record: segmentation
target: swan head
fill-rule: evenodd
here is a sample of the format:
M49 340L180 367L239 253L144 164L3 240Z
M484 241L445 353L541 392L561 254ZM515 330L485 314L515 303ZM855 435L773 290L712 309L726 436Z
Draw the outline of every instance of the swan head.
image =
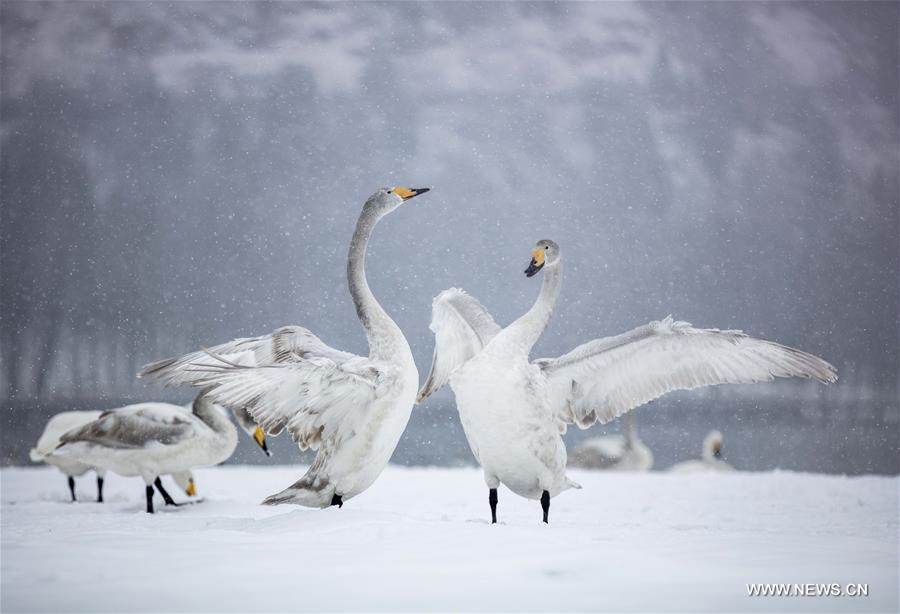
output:
M526 277L532 277L545 266L555 266L559 261L561 255L559 246L554 241L545 239L537 242L532 252L531 262L525 271Z
M261 427L257 425L253 418L245 408L233 409L235 418L242 430L254 440L254 441L267 456L273 456L268 448L265 433Z
M715 430L709 432L706 436L703 443L703 457L707 458L722 459L722 449L723 437L721 432Z
M365 204L365 209L376 211L383 213L388 213L394 210L401 204L423 193L430 191L430 188L408 188L400 186L396 186L392 188L382 188L377 191L368 198Z

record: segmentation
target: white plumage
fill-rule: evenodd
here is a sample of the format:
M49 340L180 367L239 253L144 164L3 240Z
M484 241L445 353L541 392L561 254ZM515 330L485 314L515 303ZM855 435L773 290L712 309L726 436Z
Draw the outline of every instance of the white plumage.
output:
M190 472L191 468L218 464L230 457L237 444L237 430L223 409L201 394L194 401L189 412L185 407L163 403L140 403L101 413L96 419L61 435L59 445L51 455L68 463L75 462L112 471L124 476L141 476L146 484L147 511L153 513L153 487L160 491L167 503L174 503L158 479L165 474L179 476L175 481L183 482L182 475Z
M369 342L370 356L363 357L331 348L305 328L294 326L280 328L270 335L233 341L206 350L145 366L141 375L173 384L188 384L203 388L211 398L228 406L244 406L267 433L275 435L286 429L301 448L319 451L307 473L285 490L266 499L267 504L293 503L313 507L339 506L371 485L387 464L408 421L415 399L418 376L406 338L371 294L365 275L365 248L376 223L404 201L428 190L400 188L379 190L368 199L359 218L348 256L348 285Z
M78 477L91 470L95 471L97 478L98 493L97 500L102 501L102 486L105 473L104 469L91 466L73 458L54 456L53 453L60 442L61 436L70 430L80 427L96 419L103 412L97 411L68 411L59 413L50 418L42 434L34 448L30 449L30 459L34 462L42 462L56 467L67 476L72 500L76 500L74 485L74 477Z
M559 357L529 361L529 353L547 325L560 291L562 266L559 248L553 241L543 240L533 250L531 263L526 273L530 277L543 267L545 274L539 298L527 313L501 331L478 301L456 288L435 297L431 327L436 339L432 370L417 398L421 401L448 381L455 392L460 417L473 454L482 466L494 509L497 486L501 483L526 498L541 498L545 522L550 498L575 484L565 477L566 452L561 435L569 423L584 429L597 422L605 423L668 392L715 384L769 381L776 377L807 377L829 384L837 379L831 364L805 352L748 336L738 331L694 328L669 317L616 336L590 341Z
M620 335L591 341L556 359L541 359L536 361L547 376L555 411L563 415L567 421L585 428L597 422L605 424L631 410L672 391L726 383L732 384L770 381L777 377L806 377L829 383L836 380L834 368L814 355L775 343L750 337L737 330L696 329L686 322L674 321L670 316Z
M71 496L75 502L74 478L92 470L96 473L98 490L97 501L103 502L103 485L106 469L101 466L92 466L69 454L55 454L63 436L69 432L85 426L99 418L104 412L96 410L92 411L75 411L61 412L51 417L36 445L30 452L30 459L34 462L42 462L56 467L68 477ZM189 470L177 473L172 476L177 485L188 494L192 495L196 493L193 475Z

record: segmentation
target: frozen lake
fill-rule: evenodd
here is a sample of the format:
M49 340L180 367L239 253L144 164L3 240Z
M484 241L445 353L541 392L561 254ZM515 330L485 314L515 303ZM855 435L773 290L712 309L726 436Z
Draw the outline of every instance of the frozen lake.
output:
M570 472L584 490L566 492L552 501L550 526L540 523L540 506L500 488L499 525L490 526L486 491L478 469L410 468L391 466L373 487L340 509L316 510L259 506L260 499L292 482L304 469L298 466L223 466L195 471L204 503L145 515L142 481L108 476L105 504L91 503L96 490L91 476L80 478L77 491L85 503L69 504L64 476L50 468L2 468L2 611L170 611L421 610L816 611L898 611L898 477L843 477L785 472L687 475ZM867 583L868 597L747 597L747 583Z

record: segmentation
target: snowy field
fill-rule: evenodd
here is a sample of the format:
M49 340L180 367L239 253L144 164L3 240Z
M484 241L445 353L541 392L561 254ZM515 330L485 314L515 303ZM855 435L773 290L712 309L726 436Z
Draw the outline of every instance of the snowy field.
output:
M142 481L108 476L106 505L93 503L95 484L91 475L79 479L78 494L86 502L70 505L64 477L52 468L2 469L2 611L123 611L467 610L770 611L898 611L898 477L841 477L781 472L689 475L570 473L585 489L566 492L553 500L549 527L540 523L540 505L500 489L499 526L490 526L487 493L477 469L390 468L370 490L343 506L322 511L257 505L263 497L286 486L302 473L302 468L226 466L195 471L203 503L145 515ZM747 597L747 582L869 584L869 597Z

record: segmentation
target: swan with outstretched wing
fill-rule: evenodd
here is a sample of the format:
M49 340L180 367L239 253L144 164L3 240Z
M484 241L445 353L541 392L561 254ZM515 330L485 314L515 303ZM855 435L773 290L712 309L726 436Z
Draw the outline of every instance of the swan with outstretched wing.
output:
M808 353L731 330L698 329L668 317L617 336L590 341L561 356L529 361L530 351L547 326L560 291L562 272L561 249L551 240L538 241L526 273L530 278L543 269L544 278L538 299L527 313L502 330L479 302L459 289L448 290L435 297L431 327L436 339L432 370L417 398L421 402L448 381L454 391L461 420L470 447L482 467L489 492L492 521L496 523L497 487L502 483L520 496L541 500L544 522L548 521L550 498L571 487L579 487L565 476L567 455L562 436L569 423L584 429L597 422L606 423L666 393L717 384L771 381L776 377L803 377L831 383L837 380L834 366Z
M173 385L188 384L205 389L208 396L223 405L245 407L256 422L272 436L286 429L301 448L317 450L317 456L307 472L295 484L265 499L266 504L292 503L312 507L339 506L371 485L387 464L407 424L415 399L419 376L406 338L373 296L365 276L365 249L375 225L386 215L429 188L414 189L399 187L380 189L366 200L350 244L347 271L350 292L368 340L370 353L366 358L331 348L304 327L288 326L261 337L238 339L212 348L146 365L140 375Z

